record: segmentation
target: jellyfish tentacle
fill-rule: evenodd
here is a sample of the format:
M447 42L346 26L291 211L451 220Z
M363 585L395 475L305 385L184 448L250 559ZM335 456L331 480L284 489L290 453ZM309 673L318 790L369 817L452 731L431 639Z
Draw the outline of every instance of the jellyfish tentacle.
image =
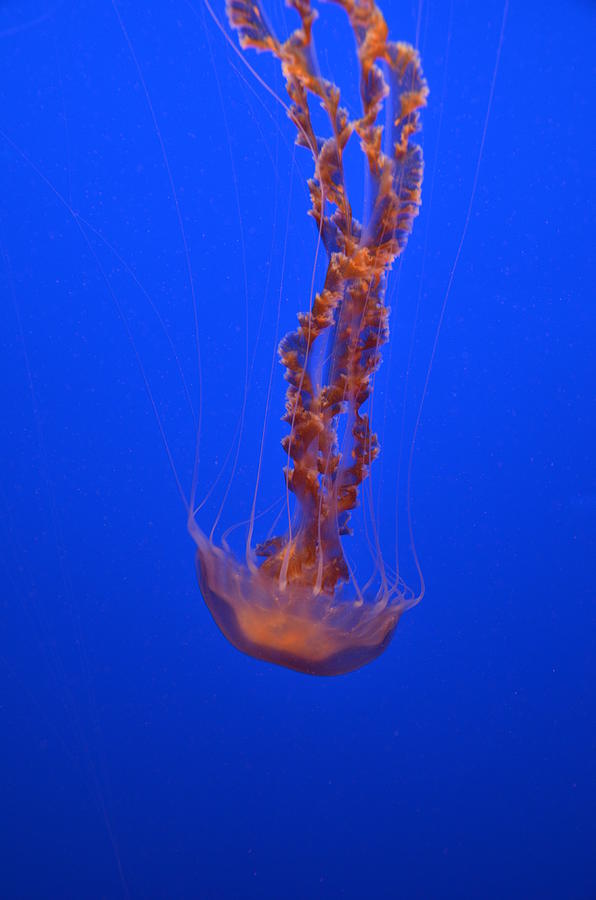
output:
M371 379L381 363L381 348L389 338L388 310L384 303L386 275L405 245L419 207L423 165L421 148L412 140L419 127L419 109L426 104L427 89L416 50L407 44L389 42L386 22L373 0L332 0L345 10L355 35L360 69L361 117L352 120L340 104L340 90L317 72L312 31L317 15L309 0L288 0L300 17L300 26L281 44L266 23L260 5L246 0L228 0L228 17L243 46L270 51L280 60L291 104L289 115L298 130L297 143L310 149L316 170L309 182L311 212L329 257L324 289L315 295L310 311L298 315L298 328L284 337L279 350L287 382L285 421L291 426L282 444L287 454L286 483L297 499L297 519L289 555L286 537L274 537L256 549L265 559L262 569L288 579L315 583L331 593L338 582L349 578L340 538L350 533L349 517L357 502L358 490L380 449L363 406L371 394ZM358 134L372 185L370 208L363 227L353 215L344 180L343 153L353 132ZM315 134L308 104L309 93L319 98L330 122L331 134L327 138ZM383 151L383 127L378 118L387 97L391 97L390 124ZM338 419L347 414L345 446L340 454L337 437ZM328 337L325 354L314 352L313 345L325 333ZM323 355L332 359L325 378L322 371Z

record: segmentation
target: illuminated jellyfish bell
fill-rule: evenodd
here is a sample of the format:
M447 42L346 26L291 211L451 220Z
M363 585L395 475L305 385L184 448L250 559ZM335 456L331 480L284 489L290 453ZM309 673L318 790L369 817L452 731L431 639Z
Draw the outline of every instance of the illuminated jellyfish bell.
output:
M285 417L289 429L284 441L286 485L294 498L286 532L251 550L249 541L245 561L239 561L227 547L217 547L191 519L190 528L197 545L197 571L202 594L219 628L235 647L255 657L311 674L334 675L351 671L374 659L387 647L401 615L416 599L396 575L389 577L379 553L375 576L362 586L353 577L342 543L350 536L349 518L379 448L365 410L388 335L388 310L384 303L387 273L405 245L419 206L423 166L421 148L413 141L427 94L417 52L407 44L388 42L385 20L372 0L333 0L345 10L356 39L360 69L362 117L352 120L340 106L337 86L322 78L315 67L312 28L316 15L308 0L291 0L302 23L284 44L277 41L256 0L227 0L227 16L232 27L238 31L241 47L269 51L279 59L291 102L289 114L297 129L297 143L312 152L315 170L309 185L313 216L329 259L325 281L309 312L298 314L299 327L281 341L280 355L288 383ZM344 176L343 153L351 136L360 143L369 181L369 204L362 224L353 216ZM314 134L307 96L317 97L329 119L329 136ZM389 103L388 129L377 123L384 104Z

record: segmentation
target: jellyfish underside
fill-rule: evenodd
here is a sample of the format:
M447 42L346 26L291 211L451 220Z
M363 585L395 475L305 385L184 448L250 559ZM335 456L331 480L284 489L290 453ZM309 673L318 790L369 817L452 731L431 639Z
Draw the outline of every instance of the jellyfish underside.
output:
M417 601L396 573L390 578L379 555L375 564L376 577L360 588L354 580L341 543L352 533L348 521L380 446L363 409L371 394L383 344L388 341L388 309L384 303L388 270L404 248L419 207L423 165L421 148L412 139L419 128L419 111L428 96L417 52L407 44L387 42L387 26L374 0L332 0L346 11L355 36L360 70L362 117L353 120L340 105L339 88L319 75L311 32L316 15L308 0L289 0L302 24L281 44L266 23L258 0L227 0L226 12L242 46L270 52L279 59L291 102L287 113L297 128L297 144L311 151L315 172L309 183L312 215L329 260L323 289L315 297L309 312L298 314L299 327L282 340L279 351L288 384L284 419L290 428L282 443L287 459L284 475L294 506L287 533L246 551L246 562L240 562L228 548L214 545L191 518L191 531L197 545L197 571L201 591L217 625L232 644L249 655L310 674L335 675L355 670L384 652L404 610ZM344 176L343 151L352 134L360 141L368 182L368 203L362 224L353 215ZM309 95L317 98L330 120L330 137L314 134L309 107ZM377 123L386 99L389 105L386 128ZM340 420L342 441L337 440Z
M292 581L281 587L279 580L258 568L254 569L236 560L230 552L216 546L204 537L199 538L196 559L199 584L205 601L219 629L236 648L251 656L312 675L335 675L347 673L364 665L380 655L389 643L403 610L403 605L388 602L385 596L371 603L358 598L344 599L340 594L316 593L312 586Z

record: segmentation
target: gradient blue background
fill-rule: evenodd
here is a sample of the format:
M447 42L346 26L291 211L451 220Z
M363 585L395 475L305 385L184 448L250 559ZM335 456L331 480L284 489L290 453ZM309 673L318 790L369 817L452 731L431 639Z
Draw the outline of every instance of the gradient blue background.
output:
M471 221L446 313L415 453L412 502L417 542L428 585L425 600L402 620L392 646L377 662L352 676L318 681L238 655L217 632L198 593L184 514L121 310L150 379L185 490L193 463L193 424L161 328L131 270L155 302L176 345L196 405L198 382L192 342L192 310L179 224L155 126L134 60L111 2L0 2L0 424L0 895L5 898L596 898L596 665L594 568L596 563L594 219L596 10L590 1L523 3L512 0ZM285 200L292 182L288 293L281 324L288 327L307 294L315 241L298 175L290 175L292 128L196 2L120 3L118 7L145 81L168 158L185 229L201 320L205 418L201 448L207 484L232 437L241 392L247 317L252 341L269 266L274 299L287 207L272 224L272 195ZM406 254L400 296L412 298L422 278L418 391L470 196L503 11L502 0L389 3L384 8L394 38L419 42L432 94L423 120L427 171L422 212ZM256 447L273 334L265 314L245 438ZM336 72L353 47L334 19L318 43ZM254 475L241 458L227 521L234 521L236 497L249 496ZM281 95L284 86L262 58L255 65ZM278 479L282 458L274 437L268 474ZM271 16L282 34L287 13L271 2ZM272 397L272 420L282 411L281 380ZM242 268L241 235L247 262L247 293Z

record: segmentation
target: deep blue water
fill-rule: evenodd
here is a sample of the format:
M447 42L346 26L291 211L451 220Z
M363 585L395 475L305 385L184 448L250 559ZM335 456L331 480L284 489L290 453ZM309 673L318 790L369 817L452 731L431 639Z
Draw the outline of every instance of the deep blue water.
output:
M209 531L232 469L245 382L249 385L240 448L221 527L242 521L250 510L280 300L279 338L308 300L316 241L303 183L312 168L281 108L242 64L199 0L157 3L6 0L0 4L0 312L1 316L0 895L4 898L596 898L596 622L594 576L596 557L596 308L594 304L596 9L589 0L510 4L469 225L449 295L413 458L411 509L427 590L422 603L405 615L386 654L365 669L337 679L314 679L241 656L216 630L198 590L185 515L141 370L147 378L183 490L191 490L195 415L202 404L198 499L224 470L197 519ZM422 212L389 289L393 334L382 372L383 452L373 481L386 501L379 518L383 541L392 533L398 451L407 454L441 307L468 213L503 17L503 0L389 2L384 9L393 38L418 42L431 92L422 130L426 164ZM353 46L340 13L327 8L316 32L320 63L355 97ZM282 491L283 379L276 362L264 461L261 508ZM247 57L280 98L284 86L273 62ZM270 20L285 37L292 15L270 0ZM198 378L190 271L198 310L202 379ZM349 169L356 201L363 181L356 151ZM412 364L406 359L418 307Z

